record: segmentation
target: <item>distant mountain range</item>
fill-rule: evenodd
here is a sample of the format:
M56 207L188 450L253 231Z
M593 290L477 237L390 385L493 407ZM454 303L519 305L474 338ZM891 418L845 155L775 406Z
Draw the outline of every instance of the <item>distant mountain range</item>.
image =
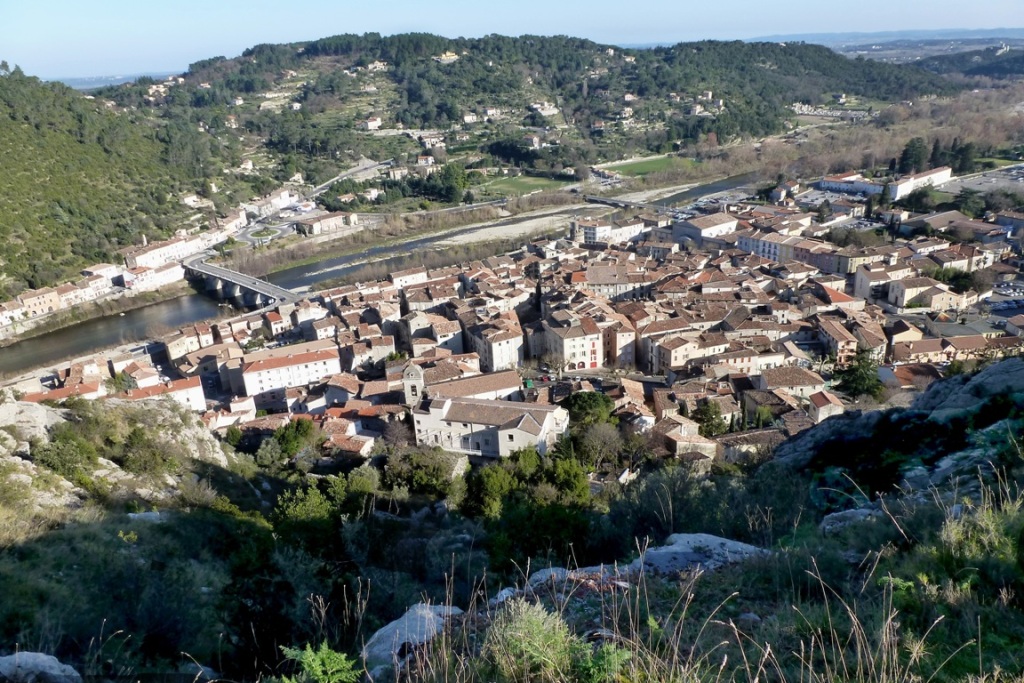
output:
M88 90L96 88L132 82L144 76L153 78L159 81L171 75L181 73L183 69L177 71L152 72L121 75L46 79L55 82L60 82L76 90Z
M793 42L798 41L824 45L832 47L841 45L860 44L875 42L888 42L900 40L912 40L1000 38L1024 38L1024 28L962 29L950 29L867 32L850 32L787 34L774 35L752 38L748 42L764 41L771 42Z

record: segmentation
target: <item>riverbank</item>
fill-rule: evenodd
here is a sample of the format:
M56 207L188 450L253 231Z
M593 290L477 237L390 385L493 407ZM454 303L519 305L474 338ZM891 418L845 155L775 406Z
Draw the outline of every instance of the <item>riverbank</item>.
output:
M368 230L341 237L331 242L331 247L309 253L319 245L303 241L297 242L281 241L275 253L262 258L258 252L246 252L224 262L225 266L246 274L260 277L307 265L313 265L327 260L356 255L362 252L398 247L413 241L437 236L445 244L462 244L492 240L497 237L519 239L526 236L557 228L549 217L580 210L588 205L580 203L578 198L565 195L576 203L549 206L512 213L495 208L488 208L490 215L484 218L478 215L472 220L442 227L429 226L422 229L405 229L396 234L388 235L378 231ZM376 260L384 260L385 256L378 259L366 259L367 263ZM293 254L294 258L286 258L289 252Z
M194 293L194 291L188 283L183 281L157 291L141 293L133 296L123 296L113 299L91 302L54 314L40 324L13 336L0 340L0 348L4 348L94 319L125 313Z
M651 202L671 196L678 193L687 192L702 184L707 184L717 182L723 179L722 177L715 178L704 180L698 183L697 182L638 191L634 191L619 195L613 195L617 199L622 199L627 201L640 202Z

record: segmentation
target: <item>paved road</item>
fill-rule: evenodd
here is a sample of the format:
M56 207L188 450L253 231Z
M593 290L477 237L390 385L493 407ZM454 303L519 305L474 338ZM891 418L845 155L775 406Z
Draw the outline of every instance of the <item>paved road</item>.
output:
M238 285L244 288L258 293L274 300L275 304L296 302L302 295L263 280L234 271L207 263L207 259L214 255L208 251L187 258L181 263L185 268Z
M311 199L320 195L336 182L349 177L372 170L378 170L390 167L393 160L389 159L378 163L368 159L362 159L358 165L343 172L324 183L316 187L307 195L306 199Z

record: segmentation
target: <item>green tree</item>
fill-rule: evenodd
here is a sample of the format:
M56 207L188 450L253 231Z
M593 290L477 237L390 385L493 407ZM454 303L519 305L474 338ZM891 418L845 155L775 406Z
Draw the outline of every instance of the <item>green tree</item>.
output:
M916 137L908 142L901 154L899 162L899 173L904 174L916 173L926 170L929 156L929 150L927 144L923 138Z
M243 434L240 428L235 425L231 425L227 430L225 436L225 441L233 447L237 447L243 438Z
M539 454L534 446L529 446L521 449L518 449L510 454L509 460L513 465L513 473L517 480L524 483L531 483L540 469L541 460Z
M931 168L937 168L944 165L944 155L940 141L937 137L933 143L931 154L929 160L929 164Z
M984 215L986 207L985 199L979 191L964 187L958 194L954 202L958 210L968 216L974 218Z
M559 459L554 461L545 476L561 495L562 499L568 504L582 504L587 502L590 497L589 483L586 472L578 461L571 459Z
M714 401L704 400L693 413L692 419L700 425L699 433L703 436L710 438L724 434L729 431L729 425L722 416L720 406Z
M885 388L878 375L878 364L866 349L858 352L853 362L846 367L835 372L834 376L840 389L851 396L857 397L866 395L878 399Z
M501 516L502 500L515 489L516 483L511 474L500 465L487 465L473 470L467 481L467 492L463 507L469 516L481 516L492 519Z
M597 392L576 392L568 397L562 404L569 412L570 420L575 428L583 428L593 424L610 421L614 405L613 401L605 394Z

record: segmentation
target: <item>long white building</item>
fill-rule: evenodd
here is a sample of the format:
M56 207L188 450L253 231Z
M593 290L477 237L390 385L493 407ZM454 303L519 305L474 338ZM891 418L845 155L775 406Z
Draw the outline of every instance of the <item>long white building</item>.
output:
M306 386L319 382L327 377L341 373L341 364L339 354L332 350L316 351L260 360L244 364L242 368L242 377L245 394L254 398L257 409L267 409L284 405L286 388Z
M937 187L949 182L952 178L952 169L946 165L935 169L912 175L903 176L897 180L888 179L880 181L866 178L858 172L851 172L839 175L827 176L818 182L819 189L849 194L879 195L888 187L889 198L893 201L897 201L906 197L916 190L926 187L933 186Z

